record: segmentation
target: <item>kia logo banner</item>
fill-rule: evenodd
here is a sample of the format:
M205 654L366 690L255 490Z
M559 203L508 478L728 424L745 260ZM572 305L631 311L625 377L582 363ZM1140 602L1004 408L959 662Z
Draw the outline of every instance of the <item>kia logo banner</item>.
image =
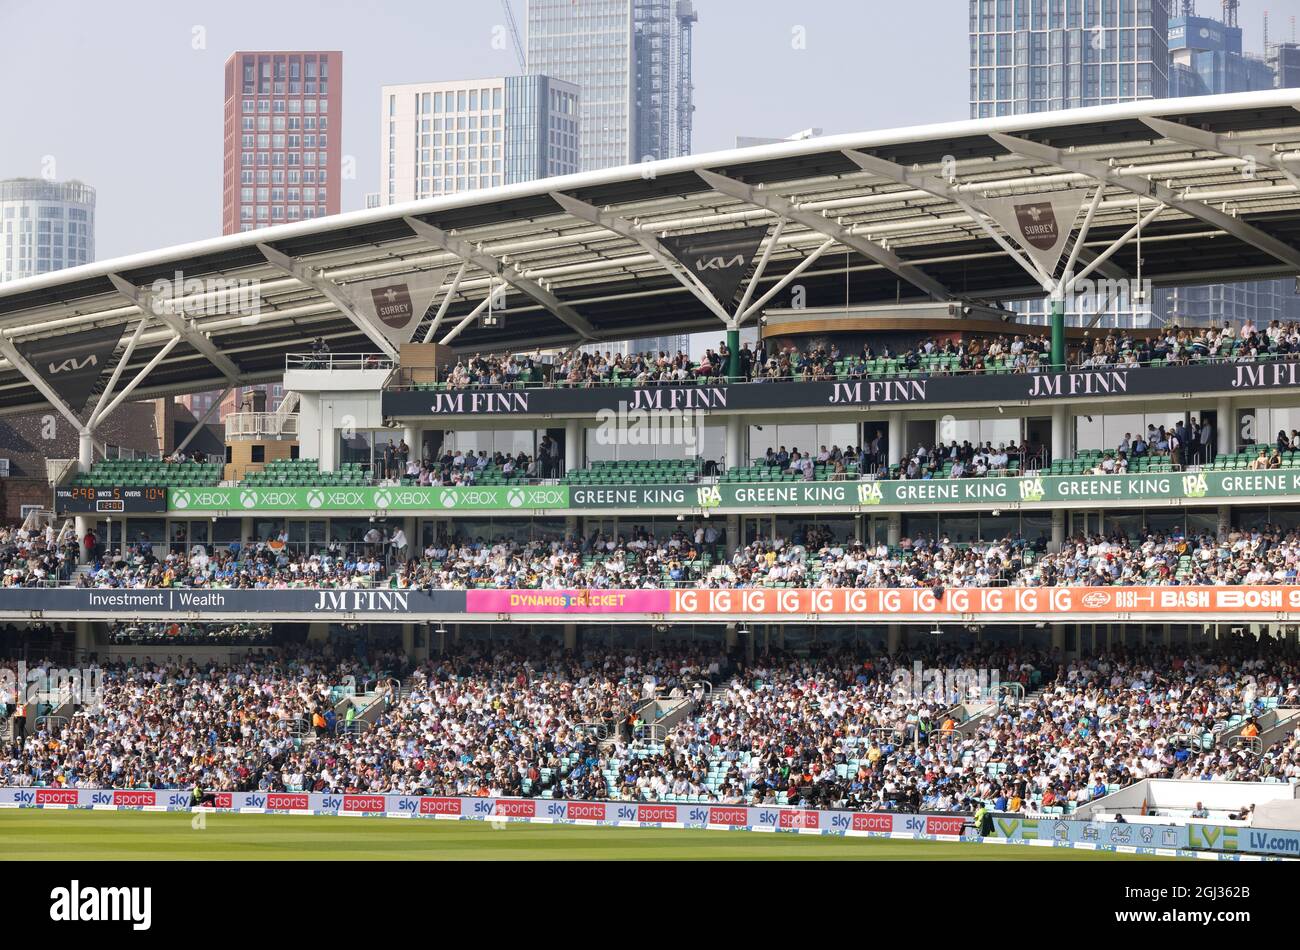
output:
M103 373L117 348L127 325L123 321L84 331L47 338L14 341L16 349L38 374L75 413L83 412L89 402Z
M1049 276L1054 274L1073 229L1078 214L1089 194L1089 189L1072 189L1011 197L976 200L973 203L997 222Z
M394 278L390 276L351 283L343 289L357 311L396 347L411 341L419 325L440 289L449 270L444 267Z
M754 255L769 231L767 226L737 229L720 233L661 237L660 244L666 249L703 284L720 304L729 311L742 281L749 269Z

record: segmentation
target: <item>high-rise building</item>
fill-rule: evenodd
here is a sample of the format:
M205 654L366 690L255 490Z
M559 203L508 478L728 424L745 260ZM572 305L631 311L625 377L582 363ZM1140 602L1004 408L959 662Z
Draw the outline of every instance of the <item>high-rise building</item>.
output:
M1153 98L1165 98L1169 93L1168 0L1091 0L1087 3L1040 0L969 0L970 68L970 118L977 118L1041 112Z
M580 170L594 170L649 159L660 159L690 154L693 107L691 36L697 18L691 0L527 0L527 70L531 74L555 77L578 86L580 99Z
M698 18L691 0L527 0L527 72L555 77L576 85L580 99L579 166L584 171L690 154L693 116L692 30ZM630 352L674 352L690 349L689 335L669 335L629 341Z
M95 256L95 189L79 181L59 182L36 178L20 178L0 181L0 281L14 280L91 262Z
M1286 42L1273 47L1269 52L1269 62L1274 71L1276 86L1280 88L1293 88L1300 87L1300 44L1293 42Z
M972 118L1072 108L1151 98L1240 92L1272 87L1277 81L1275 67L1262 58L1245 54L1239 25L1194 15L1194 4L1178 3L1171 18L1169 0L1095 0L1091 3L1049 3L1045 0L970 0L970 113ZM1291 280L1196 286L1158 291L1151 302L1134 304L1123 296L1111 303L1102 325L1140 325L1154 317L1187 325L1205 325L1253 318L1257 323L1300 317L1300 301ZM1018 311L1038 316L1043 306L1037 301L1014 305ZM1067 314L1067 321L1092 320L1090 314Z
M379 203L390 204L578 172L579 89L573 84L539 74L478 80L415 83L381 87L381 174Z
M1204 17L1189 15L1171 18L1169 26L1170 74L1170 97L1179 97L1260 90L1275 87L1275 68L1261 58L1244 55L1242 30L1239 26Z
M235 51L225 62L224 89L223 233L228 234L335 214L341 210L341 169L342 54L338 51ZM220 393L206 392L182 397L183 404L200 418ZM267 409L273 411L278 402L271 387L259 387L267 391ZM232 394L218 410L221 420L237 401Z
M1277 65L1244 52L1242 30L1238 24L1190 14L1170 19L1171 96L1211 95L1273 88L1278 83ZM1161 292L1158 302L1169 318L1183 324L1221 325L1225 320L1238 323L1249 317L1262 324L1275 319L1295 319L1300 317L1300 298L1295 293L1295 281L1287 279L1182 287Z
M233 233L340 212L341 164L342 53L335 51L236 51L225 62L224 96L223 233Z

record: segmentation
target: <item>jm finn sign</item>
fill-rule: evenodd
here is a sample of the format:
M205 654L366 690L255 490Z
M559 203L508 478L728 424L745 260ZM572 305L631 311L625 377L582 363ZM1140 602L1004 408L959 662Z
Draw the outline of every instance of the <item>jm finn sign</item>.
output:
M823 382L771 382L693 385L611 386L572 388L425 390L392 390L383 394L383 414L390 417L565 414L590 415L604 409L668 409L712 412L795 409L886 407L935 404L1016 402L1079 398L1114 398L1126 396L1176 396L1181 394L1300 388L1300 361L1258 363L1206 363L1167 367L1120 368L1067 372L917 376L909 378L841 379Z

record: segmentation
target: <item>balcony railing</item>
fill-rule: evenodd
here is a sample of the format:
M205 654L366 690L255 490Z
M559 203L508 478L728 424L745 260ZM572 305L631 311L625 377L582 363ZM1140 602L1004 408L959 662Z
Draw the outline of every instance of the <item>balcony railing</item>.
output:
M365 353L291 353L286 355L286 371L311 370L379 370L392 371L396 365L394 360L381 354Z
M228 439L284 438L293 439L298 437L299 429L299 413L284 414L265 412L239 412L226 415L225 432Z

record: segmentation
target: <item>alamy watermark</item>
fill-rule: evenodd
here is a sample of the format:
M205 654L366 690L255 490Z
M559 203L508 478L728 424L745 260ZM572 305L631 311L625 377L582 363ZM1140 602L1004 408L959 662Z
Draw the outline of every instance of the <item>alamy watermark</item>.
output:
M12 708L22 705L35 709L39 704L45 703L55 707L71 701L79 708L96 708L101 703L104 693L104 673L97 667L75 669L44 667L29 667L21 660L15 666L0 666L0 702ZM28 712L29 721L36 719L35 712Z
M256 279L213 277L198 278L185 276L182 271L176 270L172 279L160 278L152 283L153 306L158 315L165 311L192 318L206 316L235 315L254 323L260 317L261 295L260 281Z
M596 443L603 446L680 446L698 452L706 414L700 409L630 409L625 401L620 403L617 409L602 408L597 414Z
M1153 305L1154 285L1150 279L1085 278L1071 282L1070 289L1064 296L1065 311L1090 315L1117 307L1137 313L1150 313Z
M917 659L910 668L904 667L895 670L891 678L893 696L897 701L906 702L912 701L940 705L952 705L971 700L993 698L996 694L1001 681L998 670L968 668L928 669Z

